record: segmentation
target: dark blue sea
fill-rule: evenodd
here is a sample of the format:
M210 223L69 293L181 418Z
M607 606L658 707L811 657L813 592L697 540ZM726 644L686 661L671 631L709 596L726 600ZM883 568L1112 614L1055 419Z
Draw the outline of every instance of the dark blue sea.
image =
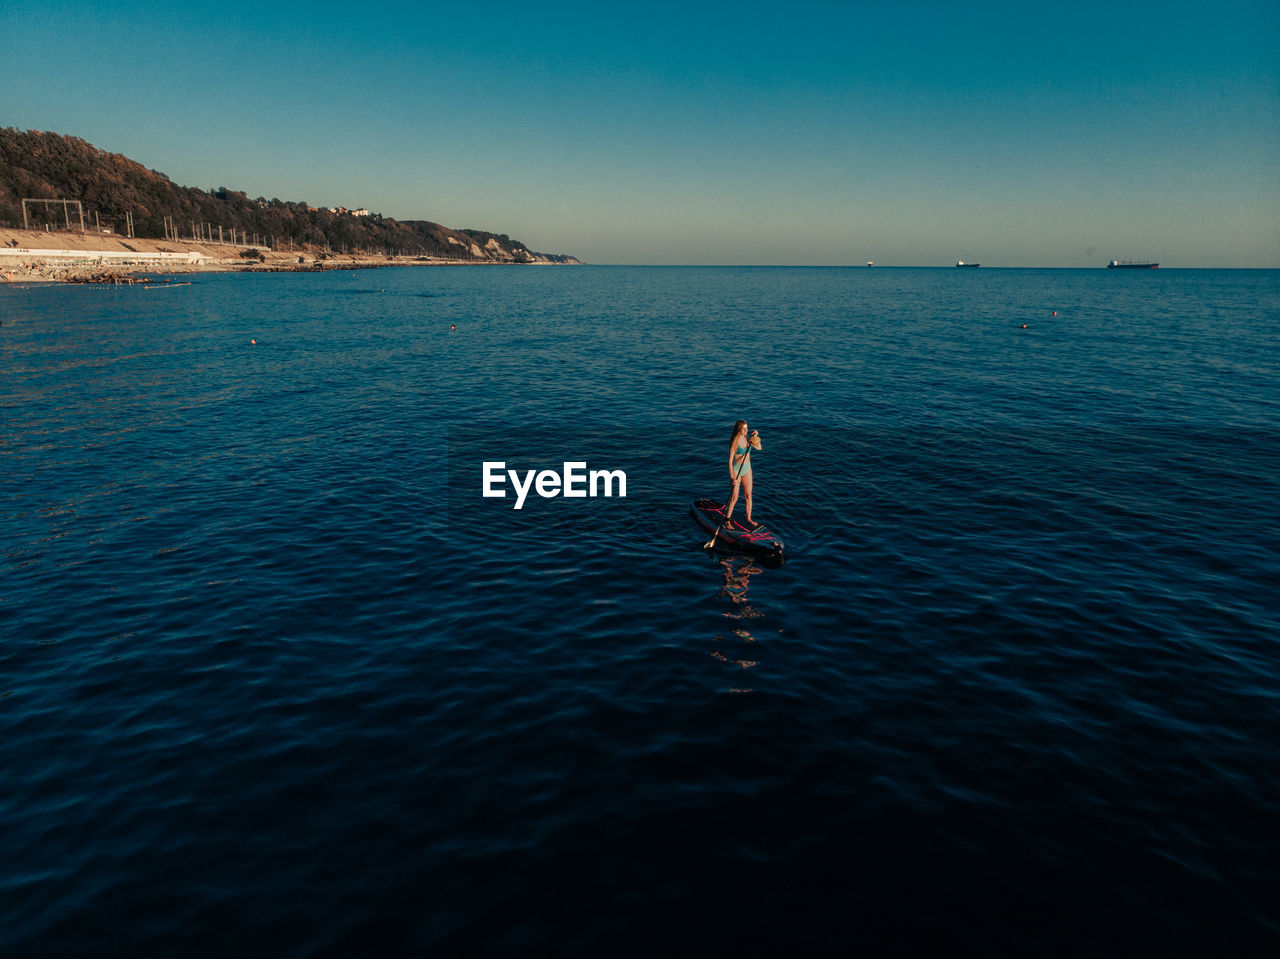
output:
M1278 955L1280 928L1280 271L468 267L193 277L185 288L7 287L0 294L0 954L7 956L700 955ZM781 565L705 548L689 501L728 494L727 442L738 417L760 431L765 449L753 456L754 512L788 543ZM613 496L483 496L483 463L556 473L569 461L627 476Z

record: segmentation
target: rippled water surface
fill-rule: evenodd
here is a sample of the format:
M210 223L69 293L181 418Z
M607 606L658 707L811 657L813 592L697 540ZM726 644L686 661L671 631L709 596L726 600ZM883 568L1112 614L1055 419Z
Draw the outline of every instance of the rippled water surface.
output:
M1280 348L1280 274L1269 272L584 268L411 269L313 275L219 275L176 288L0 288L0 836L0 954L349 955L373 948L441 955L934 952L1271 954L1280 941ZM789 544L781 566L705 550L688 502L726 493L728 428L741 416L761 431L754 508ZM626 497L483 497L483 462L525 472L576 462L626 473Z

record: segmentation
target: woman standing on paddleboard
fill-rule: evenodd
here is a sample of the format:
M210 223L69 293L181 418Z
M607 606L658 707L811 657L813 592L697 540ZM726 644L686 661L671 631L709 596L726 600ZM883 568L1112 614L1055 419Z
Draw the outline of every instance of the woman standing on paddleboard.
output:
M752 480L750 454L752 449L761 450L762 446L758 432L753 430L748 436L748 423L744 420L738 420L734 425L729 448L729 470L732 483L732 492L726 508L726 522L730 520L738 499L740 489L745 495L745 509L748 528L755 528L757 524L752 521Z

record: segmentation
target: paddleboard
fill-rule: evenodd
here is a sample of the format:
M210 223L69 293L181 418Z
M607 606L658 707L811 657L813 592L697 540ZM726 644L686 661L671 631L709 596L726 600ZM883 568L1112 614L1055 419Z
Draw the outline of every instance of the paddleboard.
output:
M725 524L725 505L709 498L701 498L692 502L691 511L693 516L710 533L719 529L715 542L715 546L753 554L781 559L785 549L783 542L779 536L762 524L750 529L745 525L744 517L737 515L729 522Z

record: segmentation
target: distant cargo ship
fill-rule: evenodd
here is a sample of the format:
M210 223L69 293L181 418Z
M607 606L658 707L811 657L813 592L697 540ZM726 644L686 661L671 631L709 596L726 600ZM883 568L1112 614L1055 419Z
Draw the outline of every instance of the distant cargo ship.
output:
M977 268L981 265L976 262L966 262L960 259L956 264L956 268Z
M1111 260L1106 267L1109 269L1157 269L1160 265L1155 262L1136 262Z

